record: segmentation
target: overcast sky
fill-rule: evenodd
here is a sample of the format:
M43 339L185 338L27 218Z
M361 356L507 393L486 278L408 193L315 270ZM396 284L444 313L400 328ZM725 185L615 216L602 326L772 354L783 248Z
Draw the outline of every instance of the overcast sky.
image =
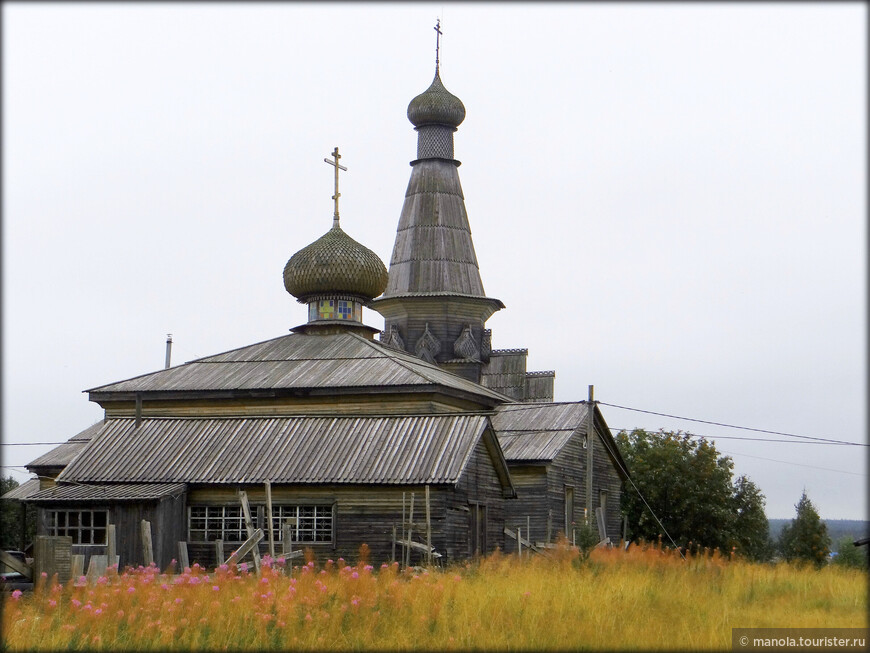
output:
M528 347L529 370L556 369L556 401L583 400L591 383L600 402L778 432L866 443L866 7L862 4L261 4L3 4L3 472L24 480L23 465L52 447L8 444L63 441L103 416L81 390L163 368L166 333L174 334L173 364L276 337L306 320L306 311L282 287L285 260L331 228L333 170L322 161L337 145L342 153L341 226L388 263L417 143L406 107L433 79L435 17L442 17L441 77L468 109L454 145L485 291L508 306L489 320L495 348ZM801 443L793 438L683 421L602 405L611 428L681 429L709 436L766 494L768 517L791 517L804 488L824 518L867 519L867 447ZM787 443L732 440L721 437L789 439ZM367 310L364 321L382 329L383 318Z

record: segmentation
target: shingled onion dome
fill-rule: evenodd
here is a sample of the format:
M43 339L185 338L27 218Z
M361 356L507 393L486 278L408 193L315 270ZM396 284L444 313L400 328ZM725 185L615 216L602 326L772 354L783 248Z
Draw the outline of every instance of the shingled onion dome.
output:
M387 285L388 275L385 265L376 254L347 235L336 222L333 227L316 241L294 254L285 265L283 276L286 290L301 303L309 303L309 322L324 320L347 320L361 322L361 308L382 293Z
M417 158L415 162L428 159L445 159L460 165L454 159L454 151L453 134L464 120L466 113L463 103L443 86L437 64L435 76L429 88L410 102L407 111L408 118L418 133Z
M407 114L409 121L416 127L435 124L449 126L455 128L465 120L466 110L460 99L449 92L442 83L437 67L433 81L428 89L413 99L409 104Z

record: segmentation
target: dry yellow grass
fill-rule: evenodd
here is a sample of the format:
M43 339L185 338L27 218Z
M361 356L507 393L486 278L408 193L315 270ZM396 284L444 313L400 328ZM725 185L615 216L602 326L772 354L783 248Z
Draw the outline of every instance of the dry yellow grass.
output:
M867 627L867 578L862 572L830 567L818 571L784 565L761 565L700 555L683 560L676 553L656 549L596 550L588 562L578 563L576 551L562 546L552 560L540 557L522 561L498 554L474 564L433 572L399 572L395 566L346 565L342 561L319 568L313 563L287 571L280 564L264 570L261 576L224 569L210 572L197 568L180 575L162 574L152 567L109 576L93 587L80 582L63 586L47 584L32 594L3 600L3 646L9 650L85 649L90 650L407 650L730 649L732 627Z

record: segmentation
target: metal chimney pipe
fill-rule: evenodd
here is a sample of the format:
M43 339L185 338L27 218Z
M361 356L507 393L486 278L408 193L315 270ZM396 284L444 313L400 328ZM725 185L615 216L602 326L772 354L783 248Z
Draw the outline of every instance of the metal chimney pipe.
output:
M172 339L172 334L167 334L166 346L165 363L165 369L168 369L170 366L171 355Z

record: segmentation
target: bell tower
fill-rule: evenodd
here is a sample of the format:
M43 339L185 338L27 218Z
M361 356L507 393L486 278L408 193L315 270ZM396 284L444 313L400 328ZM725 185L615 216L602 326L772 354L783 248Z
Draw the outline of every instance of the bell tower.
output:
M454 159L454 134L465 117L465 106L443 86L439 71L440 21L436 26L436 74L429 88L410 102L406 115L417 133L417 158L410 163L412 171L400 217L390 264L386 291L370 305L385 318L384 343L409 352L476 382L481 382L481 366L488 362L491 350L490 333L485 327L486 319L505 306L500 300L485 296L458 174L460 162Z

